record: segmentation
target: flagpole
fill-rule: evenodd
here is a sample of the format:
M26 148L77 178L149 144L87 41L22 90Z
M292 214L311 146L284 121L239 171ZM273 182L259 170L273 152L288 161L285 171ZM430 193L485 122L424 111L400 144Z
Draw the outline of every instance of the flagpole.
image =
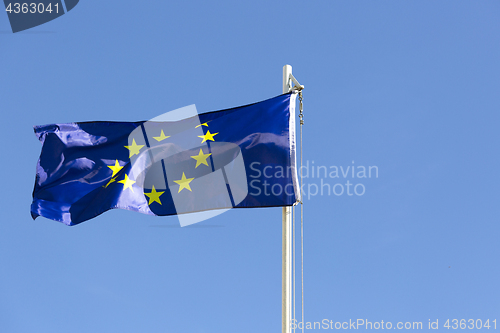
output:
M282 333L291 333L292 296L292 287L291 289L292 278L292 207L288 206L282 208ZM286 64L283 68L283 93L287 93L292 89L289 84L292 71L292 66Z

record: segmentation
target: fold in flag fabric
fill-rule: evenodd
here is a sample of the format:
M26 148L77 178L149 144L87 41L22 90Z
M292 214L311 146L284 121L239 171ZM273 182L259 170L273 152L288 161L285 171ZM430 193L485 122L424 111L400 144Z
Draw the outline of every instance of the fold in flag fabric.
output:
M295 153L295 93L288 93L261 102L234 108L204 113L191 117L173 121L108 122L99 121L34 126L35 133L42 143L42 151L38 161L31 211L33 220L40 216L70 225L75 225L95 217L108 210L117 208L135 211L151 215L164 216L222 209L291 206L300 200Z

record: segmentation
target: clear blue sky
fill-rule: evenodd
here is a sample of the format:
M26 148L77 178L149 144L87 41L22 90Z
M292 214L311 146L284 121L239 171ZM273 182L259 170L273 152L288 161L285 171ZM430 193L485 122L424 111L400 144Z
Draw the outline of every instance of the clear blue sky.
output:
M281 324L281 208L234 210L192 227L180 228L175 217L153 217L127 211L113 210L73 228L42 218L32 221L29 212L36 165L41 146L33 133L32 125L90 120L143 121L165 112L194 103L200 113L259 101L281 93L282 65L291 63L295 75L305 86L304 159L319 166L378 166L378 178L323 178L325 184L363 183L365 195L317 195L305 201L305 321L364 319L395 322L439 320L440 332L445 319L496 319L500 327L499 206L500 8L499 1L259 1L177 2L98 1L82 0L71 12L55 20L22 33L11 34L6 12L0 15L0 88L2 175L0 239L0 333L85 332L279 332ZM320 185L321 179L309 177L307 183Z

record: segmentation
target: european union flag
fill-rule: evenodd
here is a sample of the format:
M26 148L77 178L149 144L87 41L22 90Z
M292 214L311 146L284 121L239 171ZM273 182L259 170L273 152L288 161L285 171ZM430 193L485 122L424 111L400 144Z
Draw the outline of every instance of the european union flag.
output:
M41 216L72 225L88 220L110 209L120 208L152 215L165 216L169 215L192 216L194 212L211 212L212 217L222 210L234 208L244 208L290 206L300 200L295 158L295 93L289 93L260 102L244 106L196 115L175 120L155 119L151 121L129 122L85 122L36 126L35 132L42 144L42 151L38 162L31 212L33 218ZM191 224L195 220L185 220L184 225Z

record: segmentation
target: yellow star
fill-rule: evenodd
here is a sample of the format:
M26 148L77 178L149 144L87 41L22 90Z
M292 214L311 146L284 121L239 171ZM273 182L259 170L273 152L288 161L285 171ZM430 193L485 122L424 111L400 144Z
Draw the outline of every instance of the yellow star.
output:
M204 154L202 150L201 148L199 154L195 156L192 156L190 157L196 160L196 164L195 168L196 168L200 165L203 164L207 166L209 166L207 160L207 159L211 154L212 153L206 154Z
M123 167L124 166L120 166L118 160L116 160L114 166L109 166L108 164L108 168L109 168L113 171L112 176L113 178Z
M169 136L165 136L164 132L163 131L162 129L161 132L160 136L156 137L152 137L159 142L165 139L171 137Z
M122 180L117 182L124 184L124 186L123 190L130 188L133 193L132 183L133 185L136 181L129 179L127 174L125 174L125 178Z
M136 154L138 155L142 147L144 147L144 145L137 145L135 141L135 139L134 138L131 146L125 146L125 148L129 149L129 158Z
M174 180L174 182L178 184L180 186L178 192L178 193L182 191L181 190L185 188L189 190L190 191L192 191L189 184L194 178L186 178L186 177L183 171L181 180Z
M207 122L200 124L195 127L196 128L201 127L199 126L204 126L208 127L208 126Z
M154 202L158 202L161 206L162 204L159 198L164 192L165 191L159 192L157 192L153 184L152 191L149 193L144 193L149 199L149 205L150 205Z
M116 176L115 178L111 178L108 183L104 186L103 187L107 188L110 184L116 181Z
M212 134L208 129L206 134L202 136L197 136L203 139L201 143L205 143L204 142L209 140L214 141L213 137L218 134L220 133L214 133Z

